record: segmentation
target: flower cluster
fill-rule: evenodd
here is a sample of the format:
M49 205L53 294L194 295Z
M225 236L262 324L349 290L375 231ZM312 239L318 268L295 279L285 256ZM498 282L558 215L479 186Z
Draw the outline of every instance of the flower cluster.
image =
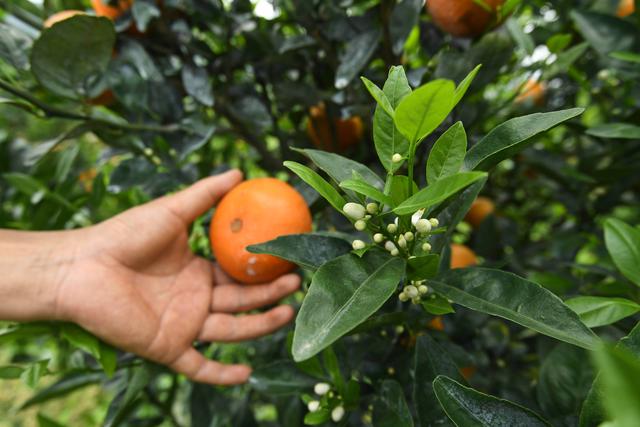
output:
M343 398L332 389L330 384L326 383L317 383L314 387L314 392L317 397L315 398L308 398L306 401L308 410L313 413L322 410L330 411L330 417L332 421L337 423L342 420L345 414L344 406L340 403Z

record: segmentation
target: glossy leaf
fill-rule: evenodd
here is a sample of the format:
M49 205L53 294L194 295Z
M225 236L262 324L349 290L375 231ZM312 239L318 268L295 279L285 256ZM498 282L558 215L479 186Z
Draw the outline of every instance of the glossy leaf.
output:
M481 69L482 65L480 64L475 67L460 83L455 89L453 103L454 107L460 102L468 90L470 86L473 82L476 76Z
M485 394L463 385L445 376L438 376L433 383L435 393L441 405L449 417L457 426L474 427L515 426L524 427L551 427L551 425L537 414L530 410L510 401Z
M6 366L0 366L0 379L18 379L23 374L24 370L21 366L11 365Z
M442 178L458 173L463 166L467 145L467 136L462 122L457 122L446 131L435 143L429 154L426 171L427 181L431 184Z
M423 4L423 0L400 0L393 8L390 19L389 26L389 35L391 40L392 50L395 55L402 54L405 43L411 32L418 22Z
M640 312L640 305L630 300L622 298L587 296L579 296L565 301L565 304L578 314L583 323L590 328L608 325Z
M340 183L340 187L349 190L351 190L359 194L369 197L369 198L381 203L392 207L395 206L394 199L390 196L386 195L381 191L367 183L361 180L351 179L353 180L347 180Z
M33 405L40 404L55 398L66 395L83 387L101 382L104 378L104 374L100 373L71 372L60 379L53 384L39 391L22 405L20 409L25 409Z
M258 254L268 254L276 256L292 262L302 267L312 270L316 270L326 262L333 259L350 252L352 248L349 242L341 238L322 234L308 233L304 234L286 235L267 242L247 246L247 251Z
M126 385L116 396L109 406L105 419L103 423L103 427L113 427L121 424L134 405L140 394L149 383L152 378L152 373L148 364L144 363L142 365L132 368L128 374Z
M420 426L445 425L451 425L450 421L437 400L433 387L433 381L440 375L445 375L458 381L464 383L465 381L461 375L459 369L445 348L427 334L423 334L417 339L415 349L413 363L414 380L413 387L413 402Z
M205 68L199 67L190 64L186 64L182 67L181 76L183 85L187 93L204 106L213 106L214 100L211 80ZM138 3L134 3L135 6Z
M380 308L393 293L404 273L405 264L403 259L393 257L382 251L375 250L368 252L361 258L352 254L347 254L326 263L320 267L314 276L308 292L297 316L292 349L294 360L301 361L310 358L363 322Z
M309 149L298 149L298 151L306 156L310 159L322 170L326 173L338 184L343 181L348 180L353 178L354 172L366 182L379 189L384 189L384 183L381 178L366 166L362 164L340 155L319 150Z
M386 113L392 117L394 116L394 108L391 104L385 93L375 84L365 77L360 77L369 92L374 99L377 103Z
M115 41L115 31L111 21L103 17L96 17L83 14L74 16L58 23L50 28L45 30L33 46L31 58L31 70L41 84L46 88L59 95L72 98L97 96L103 89L95 86L106 70L112 55L113 48Z
M627 123L609 123L589 128L586 133L595 137L615 139L633 139L640 140L640 126Z
M373 427L413 427L413 420L405 399L403 388L397 381L391 380L384 380L381 385L377 396L373 414Z
M526 147L531 138L581 114L585 109L579 108L564 110L546 113L537 113L508 120L492 130L467 152L465 159L465 169L470 170L487 170L494 166L501 161L512 156Z
M436 129L449 114L453 106L453 101L455 88L452 81L440 79L427 83L414 91L402 99L395 112L394 121L397 128L408 141L416 143L424 138Z
M486 177L486 173L480 172L462 172L441 179L431 184L406 200L394 209L394 212L399 215L405 215L412 214L420 209L429 208L437 204L442 202L475 182Z
M602 55L606 55L611 52L621 50L628 50L633 51L638 42L638 32L634 25L626 21L607 14L581 10L572 10L571 17L575 23L577 29L584 38L596 51Z
M311 169L299 163L291 161L285 161L284 165L295 173L305 182L313 188L337 210L341 213L346 201L335 188L321 177L321 176Z
M456 312L447 299L435 294L433 294L428 297L422 300L421 305L425 311L431 314L436 315L442 315Z
M611 218L605 222L604 229L605 243L608 251L614 263L623 275L640 287L640 229L631 226L617 219Z
M353 38L347 43L345 48L340 57L340 62L336 71L334 84L337 89L344 89L353 79L367 64L378 46L378 41L382 32L378 29L374 29L361 33Z
M0 57L17 69L22 70L27 70L29 66L28 54L32 44L32 40L24 33L10 25L4 23L0 23Z
M317 380L305 374L299 370L293 362L286 360L281 360L259 368L255 369L250 378L249 383L253 389L272 396L279 395L298 394L306 391L312 389Z
M409 178L403 175L394 175L389 178L388 188L385 192L390 195L394 202L393 206L396 206L404 202L409 196L408 190L408 186ZM413 190L414 194L419 191L417 184L413 181Z
M556 296L541 286L508 272L484 268L453 269L439 277L437 281L428 281L434 290L458 304L474 310L501 317L562 341L591 350L598 342L598 337L580 321L577 315Z
M375 111L373 123L373 137L376 151L381 162L387 171L394 172L401 166L403 162L396 163L392 162L392 156L397 153L406 156L408 151L409 146L408 142L398 130L393 120L393 116L388 114L382 107L378 106ZM400 66L394 66L390 69L388 77L383 87L383 91L392 106L395 110L403 98L407 96L411 91L404 69Z
M432 279L437 275L439 266L440 256L437 254L427 254L429 255L418 256L410 258L408 261L407 275L410 280L419 280Z

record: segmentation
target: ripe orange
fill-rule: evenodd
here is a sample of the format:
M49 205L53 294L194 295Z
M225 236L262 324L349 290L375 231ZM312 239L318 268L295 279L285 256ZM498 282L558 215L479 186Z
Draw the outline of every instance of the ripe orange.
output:
M616 14L619 17L623 18L628 16L634 13L635 11L635 5L634 0L620 0Z
M363 131L363 123L359 116L350 117L345 119L339 118L334 118L331 125L324 103L321 103L316 106L311 107L310 114L307 124L307 132L314 145L319 148L328 151L335 151L342 152L359 142L362 137Z
M103 16L113 20L115 20L129 9L130 9L134 0L118 0L118 7L110 6L106 0L91 0L91 4L95 12L96 16Z
M452 269L469 267L470 266L477 265L477 258L474 252L470 248L465 245L458 244L452 243L450 249L451 247L451 253L450 268Z
M544 104L546 96L546 85L535 80L530 79L524 86L519 94L515 100L516 104L523 104L539 106L545 105Z
M434 23L444 31L458 37L475 37L480 35L489 29L493 24L497 23L498 18L497 13L498 9L506 0L483 0L486 5L490 7L491 12L488 11L473 0L427 0L426 5L428 11L433 19Z
M463 377L467 380L468 380L475 374L476 370L477 370L475 366L468 366L460 368L460 372Z
M475 228L479 226L487 216L494 212L495 206L491 199L481 196L474 201L464 219L464 220L470 224Z
M427 325L430 329L436 330L439 331L443 331L444 329L444 325L441 316L435 316L435 317L431 319Z
M50 16L44 21L43 26L45 28L49 28L56 23L67 19L79 14L85 14L85 12L78 10L65 10L60 12L55 13Z
M243 182L230 191L219 203L212 220L210 231L211 245L217 261L225 272L242 283L262 283L270 281L292 270L295 266L291 263L270 255L249 253L246 246L271 240L283 235L310 232L312 225L311 213L303 197L292 187L286 183L273 178L260 178Z

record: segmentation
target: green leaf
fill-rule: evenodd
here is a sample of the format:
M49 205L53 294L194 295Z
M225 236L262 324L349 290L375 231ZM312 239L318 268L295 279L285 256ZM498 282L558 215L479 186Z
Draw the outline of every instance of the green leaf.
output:
M455 89L454 93L453 106L455 107L461 100L464 96L468 90L482 66L482 64L479 64L465 77Z
M420 14L423 4L423 0L403 0L396 3L393 8L389 21L389 34L391 41L391 45L394 55L401 55L407 39L418 22L421 14Z
M362 177L364 181L379 189L384 189L384 181L370 169L362 164L334 153L311 149L296 149L295 151L302 153L315 163L318 167L326 173L338 184L343 181L352 179L354 172L358 175Z
M551 427L551 425L537 414L530 410L507 400L488 395L464 386L452 379L445 376L438 376L433 383L434 390L439 402L449 417L457 426L474 427L514 426L523 427Z
M578 314L585 325L591 328L603 326L615 323L620 320L637 313L640 312L640 305L630 300L622 298L587 296L580 296L565 301L565 304Z
M375 111L373 123L373 137L376 151L381 162L387 171L394 172L401 167L403 162L396 163L392 162L392 156L397 153L406 156L409 148L409 143L398 130L394 122L393 116L388 114L382 107L378 106ZM392 66L387 79L383 87L383 91L394 110L399 104L411 91L404 69L400 66Z
M385 192L390 195L394 203L393 206L397 206L405 201L409 196L408 190L408 186L409 178L403 175L394 175L389 177L388 189ZM418 192L418 188L417 184L413 181L413 193Z
M610 123L593 127L587 130L586 133L593 136L601 138L620 139L640 139L640 126L627 123Z
M50 28L43 31L40 38L36 40L33 46L31 58L31 70L40 83L49 90L59 95L72 98L84 97L88 98L98 96L104 89L96 84L106 70L111 58L116 37L115 31L112 23L109 19L87 15L77 15L58 23Z
M378 41L381 35L380 29L375 28L368 31L362 32L348 41L339 59L339 64L336 71L334 84L337 89L345 89L351 81L367 64L374 53L378 46Z
M406 200L394 209L394 212L399 215L405 215L412 214L419 209L425 208L429 208L447 199L473 183L486 177L486 173L480 172L463 172L440 179L424 188Z
M92 355L96 360L100 359L100 340L75 324L66 323L61 325L61 336L74 346Z
M428 281L433 289L454 302L470 309L501 317L562 341L591 350L598 342L598 337L579 320L578 316L555 295L541 286L511 273L485 268L469 268L449 270L437 280Z
M98 360L106 374L109 378L113 377L117 367L117 353L115 349L109 345L101 341L100 340L99 347L99 356Z
M610 15L583 10L575 9L571 11L571 16L578 30L584 38L596 51L602 55L606 55L614 51L626 50L633 51L637 50L638 36L637 28L631 23Z
M611 218L604 223L604 234L606 247L616 266L622 274L638 286L640 286L640 229L631 226L617 219Z
M565 52L558 53L557 60L550 65L547 69L543 71L541 78L542 81L549 81L557 75L562 73L566 73L575 62L583 56L590 46L585 42L572 47Z
M311 169L299 163L291 161L285 161L284 166L291 170L305 182L313 188L337 210L341 213L346 201L335 188L321 177L321 176Z
M429 313L435 315L442 315L456 312L447 299L435 294L432 294L421 302L423 309Z
M419 280L432 279L437 275L439 266L440 256L437 254L430 254L426 255L413 257L408 259L407 271L407 275L410 280Z
M360 77L369 92L376 101L379 106L383 108L383 109L389 116L394 117L394 108L391 104L385 93L375 84L365 77Z
M608 348L604 346L595 353L595 360L601 372L600 378L602 382L603 394L603 402L611 419L615 420L616 427L636 427L640 418L640 383L638 379L640 375L640 359L627 350L620 348Z
M24 33L13 26L4 23L0 23L0 58L4 59L9 64L19 70L28 70L29 66L28 54L32 44L31 38Z
M565 110L546 113L537 113L508 120L490 131L487 135L469 150L465 158L465 169L470 170L487 170L506 158L510 157L526 147L525 143L533 137L554 127L563 122L578 116L585 110L581 108L574 108Z
M295 394L299 394L313 387L317 380L312 377L305 374L298 369L294 363L288 360L280 360L254 370L249 380L249 383L253 389L271 396L275 396Z
M611 52L610 57L623 61L629 62L637 64L640 64L640 55L632 52L626 51L617 51L612 53Z
M35 388L37 385L41 377L49 373L48 369L49 359L44 359L31 364L22 372L21 377L22 381L30 388Z
M352 180L347 180L340 183L340 187L366 196L376 201L388 206L392 207L396 206L395 205L393 198L385 194L381 191L367 183L361 180L351 179Z
M404 273L405 263L401 258L392 257L383 251L373 250L368 252L361 258L352 254L347 254L326 263L320 267L314 276L308 292L297 316L292 349L294 360L301 361L310 358L334 342L364 321L379 309L393 293Z
M185 91L198 102L203 105L211 107L214 103L214 99L211 78L205 67L198 67L188 63L183 65L181 73L182 80ZM134 2L134 7L138 4L143 2Z
M0 366L0 379L16 379L20 378L24 371L23 367L12 365L6 366Z
M337 356L331 345L322 351L322 359L324 367L326 371L329 375L331 379L331 383L337 387L338 393L342 395L344 391L345 387L345 383L343 375L340 368L340 363Z
M450 425L448 417L440 406L435 394L432 383L440 375L445 375L461 382L465 382L458 368L445 348L427 334L418 337L416 343L413 362L414 381L413 386L413 402L420 426L445 425Z
M394 122L397 128L407 140L414 144L420 141L431 133L442 123L452 110L455 88L453 81L440 79L426 84L417 89L402 99L395 111Z
M582 406L579 422L579 427L596 427L605 421L606 415L602 402L604 398L604 393L602 389L602 379L600 374L593 383L585 400ZM623 348L633 353L638 358L640 358L640 323L638 323L628 335L619 341L616 347Z
M448 129L436 142L431 150L428 158L426 171L427 181L431 184L442 178L458 173L463 166L467 145L467 136L462 122L457 122Z
M54 420L41 413L38 413L37 416L38 427L66 427L62 424L61 424Z
M115 397L109 406L105 419L103 423L103 427L112 427L120 425L125 421L127 416L135 405L142 391L150 382L152 378L152 370L147 362L142 364L129 370L126 385Z
M40 404L70 393L86 386L99 383L105 378L103 373L70 372L53 384L39 391L22 405L20 409L25 409L36 404Z
M321 234L309 233L301 234L281 236L273 240L258 244L247 246L247 251L258 254L269 254L279 257L297 264L302 267L315 271L322 265L328 261L348 253L352 250L351 244L342 238Z
M391 380L383 380L375 402L373 416L373 426L378 427L413 427L414 423L412 417L405 399L403 388L397 381Z
M319 425L329 421L330 417L330 413L328 409L322 408L314 412L309 412L305 415L304 420L305 425Z

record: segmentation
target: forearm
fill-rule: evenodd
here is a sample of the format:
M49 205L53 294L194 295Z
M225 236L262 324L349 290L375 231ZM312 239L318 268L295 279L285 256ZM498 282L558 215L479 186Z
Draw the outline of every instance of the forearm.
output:
M76 247L73 236L81 231L45 232L33 232L0 230L0 320L24 321L45 320L55 320L59 318L57 297L59 288L73 263Z

